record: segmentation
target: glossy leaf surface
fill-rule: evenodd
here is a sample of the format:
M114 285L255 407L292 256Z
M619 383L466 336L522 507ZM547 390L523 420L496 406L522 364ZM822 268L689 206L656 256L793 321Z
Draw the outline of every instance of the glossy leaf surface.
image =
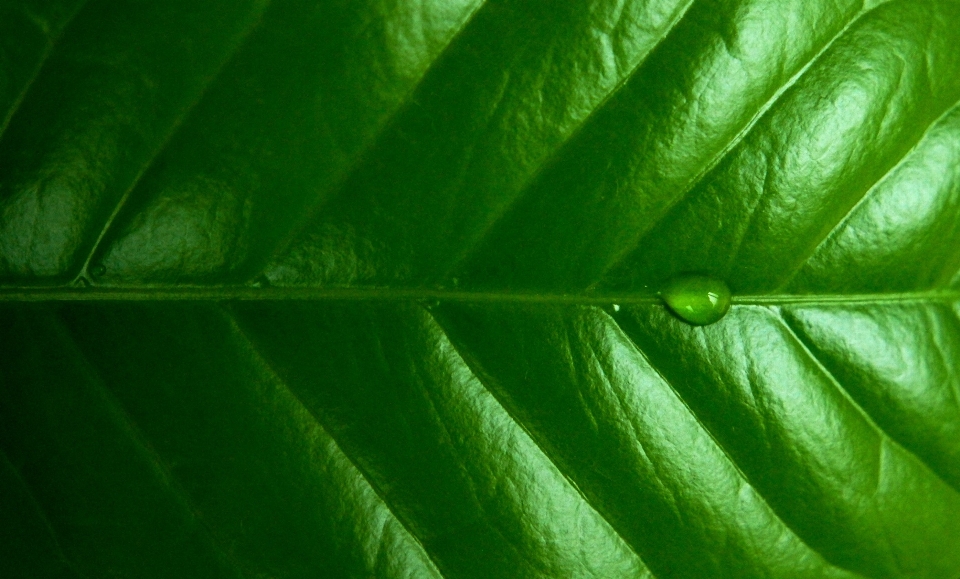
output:
M6 0L0 9L0 577L461 578L712 578L957 579L960 575L960 40L960 5L954 0L589 0L290 0L127 2L111 0ZM659 300L696 299L670 285L679 278L733 290L732 307L682 321Z

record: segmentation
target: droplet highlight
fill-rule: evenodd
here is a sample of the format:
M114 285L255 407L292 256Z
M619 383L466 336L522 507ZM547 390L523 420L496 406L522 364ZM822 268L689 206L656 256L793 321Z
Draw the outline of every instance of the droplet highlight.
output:
M731 301L731 292L726 283L721 280L708 276L688 274L676 277L667 282L660 292L661 297L672 312L688 323L699 326L708 325L719 321L728 311Z
M89 271L91 276L98 278L104 276L106 273L106 267L102 264L96 264L91 267Z

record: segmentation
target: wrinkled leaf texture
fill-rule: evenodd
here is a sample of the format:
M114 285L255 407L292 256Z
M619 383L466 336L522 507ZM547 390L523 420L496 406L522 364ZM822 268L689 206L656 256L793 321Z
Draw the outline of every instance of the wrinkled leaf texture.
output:
M0 11L0 576L15 578L225 577L234 578L960 578L960 10L957 0L164 0L3 0ZM654 296L661 283L687 271L727 280L736 303L720 323L694 328L671 316Z

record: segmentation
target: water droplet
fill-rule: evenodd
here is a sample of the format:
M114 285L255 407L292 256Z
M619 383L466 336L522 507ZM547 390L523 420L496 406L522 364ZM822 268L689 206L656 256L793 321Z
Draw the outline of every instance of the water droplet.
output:
M270 286L270 282L268 278L263 274L261 274L252 281L250 285L257 288L266 288Z
M615 312L619 312L620 310L620 305L618 304L612 304L613 311Z
M728 311L731 300L731 293L726 283L719 279L700 275L681 275L669 281L660 292L662 298L670 309L680 318L693 325L708 325L720 320Z
M423 307L428 310L432 310L440 305L440 301L435 299L430 299L428 300L424 300L420 302Z
M106 267L102 264L97 264L92 266L89 270L90 275L96 278L103 277L106 273Z

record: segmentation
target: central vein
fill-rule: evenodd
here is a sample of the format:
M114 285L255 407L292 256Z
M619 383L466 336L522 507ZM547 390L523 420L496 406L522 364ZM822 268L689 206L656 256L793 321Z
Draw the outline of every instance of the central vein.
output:
M217 286L109 288L98 287L74 288L12 288L0 289L0 302L122 301L378 301L488 303L544 304L596 306L661 304L662 300L657 294L649 293L574 294L558 293L472 291L419 288L328 288ZM837 304L933 302L960 302L960 290L936 290L935 291L861 294L800 294L733 295L731 302L735 305Z

